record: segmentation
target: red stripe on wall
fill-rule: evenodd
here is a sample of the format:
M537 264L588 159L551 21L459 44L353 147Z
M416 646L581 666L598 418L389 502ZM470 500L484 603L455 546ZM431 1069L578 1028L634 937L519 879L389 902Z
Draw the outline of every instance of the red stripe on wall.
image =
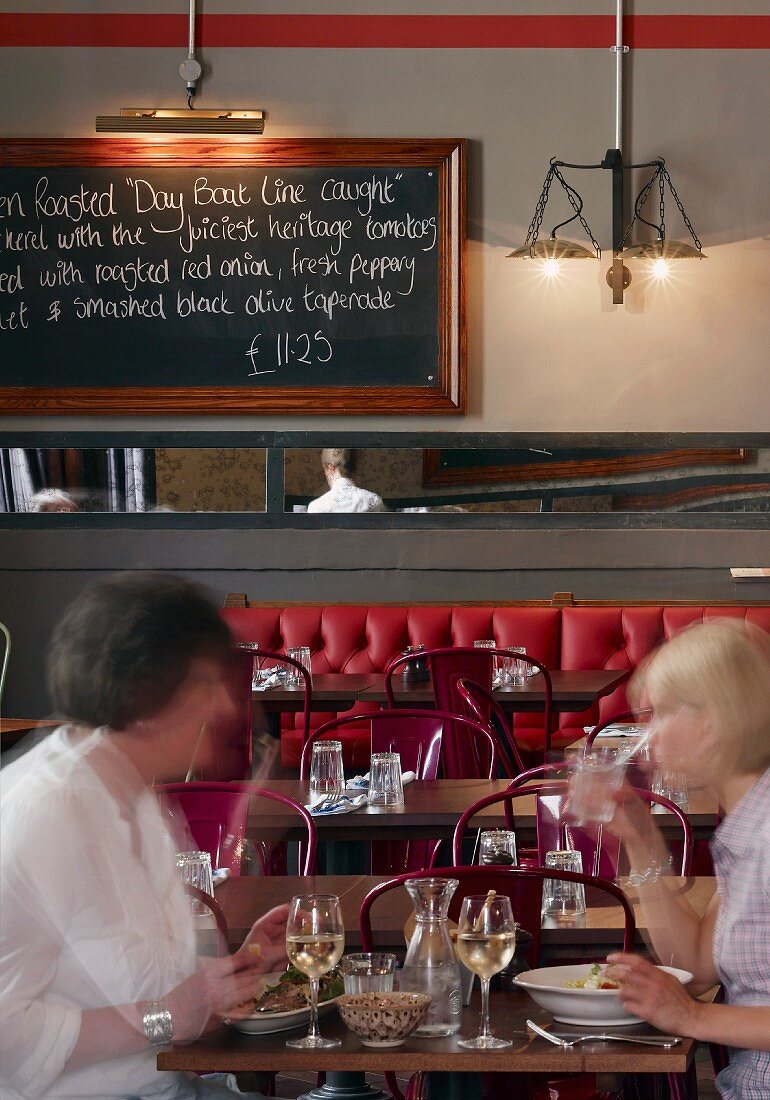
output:
M608 48L614 40L614 20L611 16L437 15L211 15L199 17L199 44L204 47L375 48ZM187 19L182 14L0 13L0 47L178 47L187 41ZM626 43L638 49L770 49L770 16L649 15L629 17L626 21Z

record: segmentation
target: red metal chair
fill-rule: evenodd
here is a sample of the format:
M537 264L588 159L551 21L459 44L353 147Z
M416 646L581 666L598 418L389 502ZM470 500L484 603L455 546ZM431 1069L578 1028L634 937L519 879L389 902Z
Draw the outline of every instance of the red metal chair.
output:
M371 910L376 901L387 893L402 886L409 879L438 877L459 879L459 886L452 899L448 915L457 921L463 898L470 894L482 894L492 889L511 898L515 920L533 934L529 957L534 964L538 957L540 942L541 904L542 890L530 888L548 877L581 883L607 893L622 907L624 915L624 952L633 950L636 927L632 908L622 890L610 881L551 868L503 868L455 866L398 875L376 886L363 899L360 912L360 926L363 951L373 951ZM394 1073L386 1073L386 1082L395 1100L404 1100ZM413 1077L406 1095L420 1095L420 1084Z
M455 688L468 716L490 728L490 732L496 737L501 762L508 777L512 779L525 770L526 766L515 738L511 723L492 693L478 683L458 677L455 684Z
M446 647L426 650L420 653L420 658L428 658L436 705L438 709L457 714L464 714L464 704L456 688L458 680L469 680L491 693L495 658L509 659L515 655L506 649L488 649L472 647ZM552 722L552 686L550 674L544 665L532 656L515 654L517 658L531 666L543 675L545 700L544 705L544 760L551 751ZM464 778L468 776L467 750L462 741L453 737L445 738L444 753L445 777L450 778ZM395 671L413 659L414 655L405 654L391 660L385 671L385 688L389 708L394 706L392 681Z
M340 728L352 723L360 725L363 716L371 724L371 752L393 751L400 754L402 771L413 770L418 780L427 781L437 779L443 740L447 726L459 724L475 744L473 759L478 762L478 769L473 778L494 778L498 764L497 745L490 732L481 724L471 719L433 710L396 709L375 711L367 715L348 715L331 720L312 733L303 749L300 776L304 781L309 778L312 747L316 740L331 737ZM412 869L420 870L429 865L440 842L432 840L378 841L371 844L371 874L391 874Z
M477 813L493 804L504 803L506 811L506 822L515 829L513 799L535 795L538 846L537 857L540 866L544 861L546 852L563 848L567 839L570 847L582 854L584 868L593 875L612 879L617 873L620 848L618 838L607 836L600 826L594 830L571 825L565 815L566 780L554 780L524 784L524 773L504 791L484 797L466 809L459 819L453 837L453 861L458 864L462 858L462 840L468 824ZM691 826L684 811L670 800L644 789L634 789L634 793L642 800L654 805L660 805L677 818L683 832L680 876L690 876L692 866L693 838Z
M171 816L188 828L199 850L210 852L213 868L229 868L233 876L240 876L250 799L260 797L288 806L303 820L307 830L307 844L302 873L308 876L314 872L317 846L317 837L315 823L306 808L288 796L245 782L218 783L197 782L159 785L155 789ZM257 843L256 848L263 875L285 874L285 843Z

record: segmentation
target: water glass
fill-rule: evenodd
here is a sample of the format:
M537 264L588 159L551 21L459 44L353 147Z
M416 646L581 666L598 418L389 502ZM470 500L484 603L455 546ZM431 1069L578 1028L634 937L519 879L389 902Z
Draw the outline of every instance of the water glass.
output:
M526 661L525 662L512 655L520 654L526 656L526 647L522 646L508 647L508 651L512 654L511 658L506 659L506 666L504 670L504 681L514 686L523 686L526 684L530 668Z
M558 879L546 879L543 886L542 915L560 918L570 918L585 914L586 909L584 884ZM545 866L578 873L583 873L582 855L576 851L553 851L546 853Z
M684 808L688 805L689 794L686 774L671 770L657 768L653 776L652 789L653 793L667 798L678 806Z
M617 750L609 747L603 747L585 756L578 757L570 774L566 812L574 824L606 823L612 820L615 810L615 803L612 796L622 785L626 768L625 755L619 759Z
M211 859L210 853L206 851L190 851L177 853L176 862L183 884L192 886L212 896L214 892ZM193 915L198 916L207 914L209 910L201 901L192 897L188 897Z
M306 646L286 648L286 656L292 658L300 664L309 672L311 671L311 659L310 648ZM305 681L300 672L290 665L286 667L286 684L287 688L297 688L304 687Z
M399 806L404 804L404 796L401 770L400 755L394 752L372 753L370 765L368 800L370 805Z
M261 658L258 651L260 647L258 642L238 642L235 647L240 650L251 652L253 660L252 673L252 688L258 688L261 683Z
M492 678L493 687L501 686L503 679L503 674L502 659L496 655L493 659ZM497 644L494 638L490 639L481 639L473 641L473 647L481 649L497 649Z
M391 992L393 990L396 954L367 952L345 955L340 962L344 984L344 993L351 994Z
M480 836L479 865L501 865L514 866L518 864L516 837L514 830L495 829L482 831Z
M345 788L345 783L342 753L342 742L334 740L324 740L315 742L313 746L310 770L310 796L341 797Z

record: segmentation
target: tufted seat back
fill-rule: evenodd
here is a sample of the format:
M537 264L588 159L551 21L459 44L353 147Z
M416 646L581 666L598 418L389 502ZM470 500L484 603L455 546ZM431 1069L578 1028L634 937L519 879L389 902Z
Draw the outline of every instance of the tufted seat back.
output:
M310 646L313 672L382 673L389 661L407 646L422 644L429 648L472 645L474 640L493 637L500 648L522 645L550 669L633 669L657 646L688 625L721 616L745 619L770 632L770 607L638 606L589 607L463 606L324 605L320 606L228 607L221 611L238 641L258 642L263 648L280 651L301 645ZM555 744L565 744L577 737L584 726L627 708L626 687L622 687L582 714L561 714ZM287 767L298 767L301 751L300 716L286 714L282 720L282 764ZM347 764L356 768L368 766L368 729L363 718L361 728L346 731L345 751ZM517 715L516 736L525 747L535 748L542 740L542 723L537 715ZM325 712L313 715L313 729L333 716Z

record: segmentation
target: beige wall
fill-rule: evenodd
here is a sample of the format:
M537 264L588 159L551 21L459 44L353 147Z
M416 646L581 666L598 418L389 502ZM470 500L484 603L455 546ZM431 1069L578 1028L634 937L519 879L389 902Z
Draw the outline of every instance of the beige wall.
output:
M767 351L770 344L769 150L766 109L770 87L766 50L636 50L629 62L627 158L663 155L710 258L680 266L671 284L658 288L636 275L624 307L612 307L604 276L607 264L574 263L558 284L542 285L529 262L508 261L505 254L523 240L550 156L595 162L613 142L613 60L605 50L359 50L207 49L204 58L208 72L199 106L259 106L268 110L267 136L460 136L470 138L468 287L469 415L459 418L361 418L355 427L528 431L765 430L770 422ZM0 133L21 136L92 135L94 116L131 104L179 105L182 85L175 71L185 50L180 49L0 49ZM173 420L173 427L351 427L343 418L212 417ZM307 3L209 0L206 11L377 11L383 4ZM481 5L442 0L401 0L387 10L531 12L525 0L481 0ZM609 231L609 180L582 177L589 221L605 246ZM683 0L677 12L736 15L766 12L766 4L750 0ZM170 422L159 418L57 418L56 427L162 427ZM538 10L607 13L609 2L548 0ZM51 418L0 420L0 428L53 427ZM671 6L658 0L636 0L635 13L665 12ZM132 3L109 2L103 10L130 11ZM53 2L48 7L75 10L78 1ZM0 10L15 10L17 0L0 0Z
M179 512L232 511L265 511L265 451L261 449L210 448L204 449L173 448L155 450L157 504Z

